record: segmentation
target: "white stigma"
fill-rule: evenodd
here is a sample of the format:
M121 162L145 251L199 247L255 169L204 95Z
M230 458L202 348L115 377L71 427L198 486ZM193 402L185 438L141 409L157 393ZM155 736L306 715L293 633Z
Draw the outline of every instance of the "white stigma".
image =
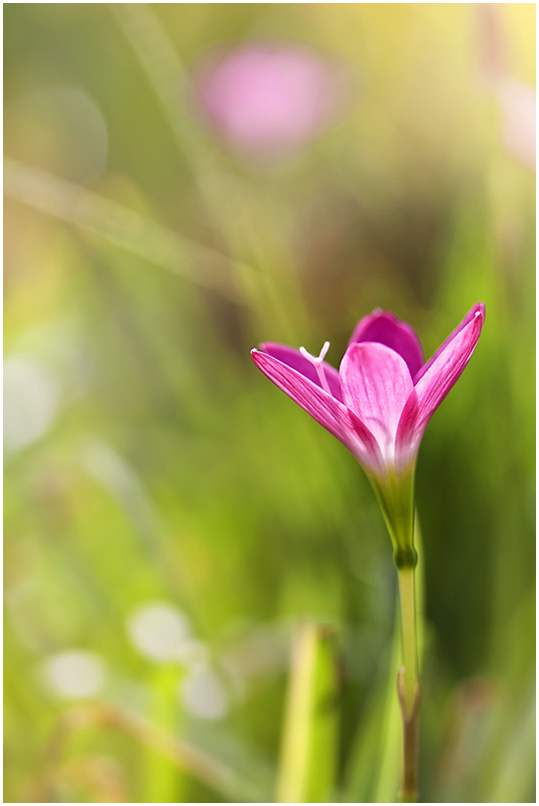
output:
M318 357L312 355L302 346L300 346L299 350L302 355L313 364L315 368L322 387L328 394L332 395L324 372L323 362L330 346L330 342L326 341L323 346Z

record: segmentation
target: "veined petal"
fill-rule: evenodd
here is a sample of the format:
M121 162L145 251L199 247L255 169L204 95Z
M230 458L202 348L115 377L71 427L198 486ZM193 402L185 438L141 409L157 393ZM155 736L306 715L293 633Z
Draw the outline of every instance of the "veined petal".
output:
M253 349L251 355L256 365L281 389L346 446L367 469L379 473L383 472L384 465L378 445L372 433L355 414L338 400L330 395L300 372L272 355Z
M374 342L352 343L348 348L341 363L339 372L344 402L372 432L380 445L386 461L392 461L395 436L400 416L413 387L410 372L404 358L388 346Z
M461 375L474 350L480 335L484 320L484 305L480 303L474 307L428 363L417 380L402 412L397 430L396 445L397 464L405 465L410 462L417 452L421 438L429 419Z
M321 387L320 381L315 367L311 361L307 358L298 350L292 347L277 343L267 342L260 345L260 350L265 353L271 355L299 372L307 378ZM332 394L338 400L342 403L342 396L338 370L323 360L322 365L325 376Z
M349 343L374 342L384 344L397 352L405 361L412 377L419 371L424 361L423 352L420 340L412 327L406 323L400 320L388 311L378 310L360 320L353 333Z
M485 315L485 308L484 303L478 303L472 307L457 327L447 338L433 355L420 369L416 374L412 374L414 379L414 384L417 384L419 380L423 377L433 363L449 344L458 334L458 333L472 321L473 321L477 313L481 313L484 321Z
M419 401L415 389L412 389L403 409L398 425L395 441L395 466L397 473L403 472L414 463L419 449L422 436L428 421L426 421L420 428L419 405Z
M471 356L479 338L484 320L484 308L481 304L469 313L465 319L435 355L414 385L418 397L419 411L419 418L429 418L445 397L460 376Z

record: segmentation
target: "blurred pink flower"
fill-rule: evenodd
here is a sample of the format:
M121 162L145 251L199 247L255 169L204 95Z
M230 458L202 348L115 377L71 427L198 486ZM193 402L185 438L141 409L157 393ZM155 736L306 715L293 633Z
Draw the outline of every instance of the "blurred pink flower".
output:
M516 80L507 78L499 83L498 94L502 111L502 131L504 142L511 155L535 172L536 167L536 92L533 87Z
M331 122L342 95L342 75L336 65L304 46L280 44L247 44L232 50L216 53L208 57L195 72L195 88L198 102L211 125L227 143L238 151L254 155L272 156L290 152L322 132Z
M481 78L487 89L496 95L501 111L501 124L502 136L505 147L511 156L533 171L536 167L536 93L534 87L511 77L510 73L508 51L508 37L502 13L501 3L480 3L476 5L477 24L477 49L479 60L478 64Z

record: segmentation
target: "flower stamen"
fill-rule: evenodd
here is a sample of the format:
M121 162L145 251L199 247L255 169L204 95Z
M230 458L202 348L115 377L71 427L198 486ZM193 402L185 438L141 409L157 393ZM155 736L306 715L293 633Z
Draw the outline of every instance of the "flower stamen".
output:
M322 387L328 394L332 395L324 370L323 362L330 346L330 342L326 341L323 346L318 357L311 355L304 347L300 346L299 350L303 356L313 364L315 368Z

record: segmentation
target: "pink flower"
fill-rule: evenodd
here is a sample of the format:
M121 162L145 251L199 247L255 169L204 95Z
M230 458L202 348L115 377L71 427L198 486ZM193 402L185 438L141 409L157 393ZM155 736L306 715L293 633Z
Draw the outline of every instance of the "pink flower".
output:
M317 359L304 350L267 342L251 353L256 364L268 377L345 445L356 457L367 473L377 493L396 547L407 549L413 545L413 476L421 438L432 415L460 376L471 356L479 338L485 317L485 306L481 302L472 308L459 325L431 358L425 364L421 344L414 330L389 312L377 310L360 321L354 331L338 371L323 360L329 346L327 341Z
M195 83L199 101L207 117L220 136L239 151L262 155L275 155L295 148L318 134L330 120L341 92L341 76L336 68L313 51L305 47L276 44L248 44L235 50L212 56L199 68Z

